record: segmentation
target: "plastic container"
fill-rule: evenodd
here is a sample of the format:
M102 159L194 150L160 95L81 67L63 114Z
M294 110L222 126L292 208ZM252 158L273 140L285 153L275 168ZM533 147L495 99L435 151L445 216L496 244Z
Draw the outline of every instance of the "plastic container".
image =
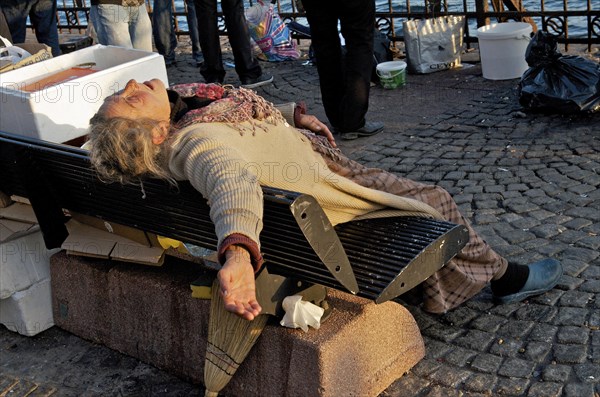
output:
M525 59L525 53L531 37L532 27L530 24L522 22L509 22L484 26L477 29L481 62L482 66L483 77L492 80L503 80L520 78L524 72L528 69L528 65Z
M378 76L380 80L381 84L384 89L395 89L402 86L406 85L406 70L407 64L402 61L391 61L387 62L384 62L377 65L376 70Z

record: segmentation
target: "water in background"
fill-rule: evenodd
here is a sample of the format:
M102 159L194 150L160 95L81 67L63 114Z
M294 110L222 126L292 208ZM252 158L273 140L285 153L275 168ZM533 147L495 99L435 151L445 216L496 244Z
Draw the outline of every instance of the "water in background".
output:
M587 18L583 17L569 17L567 20L569 37L587 37ZM564 11L563 0L544 0L544 11ZM572 11L581 10L586 10L586 1L582 0L568 0L568 10ZM526 10L534 11L541 10L541 0L523 0L523 5ZM448 12L458 12L463 11L463 0L448 0ZM411 11L422 11L424 8L424 0L418 1L411 1ZM393 7L395 11L406 10L405 0L393 1ZM378 0L376 3L376 10L388 11L388 2L384 0ZM476 36L476 20L470 20L469 25L471 35ZM475 12L475 2L472 0L467 0L467 11L471 12ZM541 18L533 17L540 30L542 26ZM494 11L490 3L489 10Z
M569 37L587 37L587 22L586 17L568 17L568 27ZM545 11L563 11L563 0L544 0ZM568 10L585 10L587 1L582 0L568 0ZM448 0L448 7L450 12L463 11L463 0ZM541 0L523 0L524 8L530 10L540 10L541 6ZM424 9L425 0L411 0L411 11L419 11ZM406 0L395 0L393 3L394 10L399 11L406 10ZM388 11L388 0L376 0L376 9L379 11ZM186 18L182 16L177 19L179 30L188 31ZM282 11L286 11L291 12L291 0L286 0L282 2ZM469 22L469 29L472 36L476 36L476 22L473 20ZM175 0L176 9L179 11L184 11L184 0ZM475 12L475 4L473 0L467 0L467 11ZM542 25L540 18L533 18L540 29ZM402 20L399 19L395 21L396 27L401 27ZM250 6L248 1L244 0L246 7ZM298 22L306 24L305 21L299 20ZM265 0L265 4L269 1Z

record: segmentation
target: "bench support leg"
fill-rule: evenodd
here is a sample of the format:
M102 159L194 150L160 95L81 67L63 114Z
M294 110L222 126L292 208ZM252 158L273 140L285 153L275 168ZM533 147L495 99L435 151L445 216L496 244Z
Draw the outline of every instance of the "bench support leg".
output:
M296 295L303 295L303 300L311 302L325 309L323 320L331 313L325 300L327 292L325 287L320 285L269 273L267 268L263 267L256 279L256 287L257 299L262 308L262 313L273 315L281 319L285 313L282 306L282 302L287 296Z

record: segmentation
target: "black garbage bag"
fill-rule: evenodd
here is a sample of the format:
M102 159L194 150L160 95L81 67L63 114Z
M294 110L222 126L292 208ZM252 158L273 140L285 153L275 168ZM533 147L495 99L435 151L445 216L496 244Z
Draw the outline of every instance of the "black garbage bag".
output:
M555 36L544 32L538 31L531 41L526 51L526 60L530 68L524 72L518 87L520 104L527 109L565 113L594 112L600 110L600 63L579 56L563 55L557 50L557 42Z

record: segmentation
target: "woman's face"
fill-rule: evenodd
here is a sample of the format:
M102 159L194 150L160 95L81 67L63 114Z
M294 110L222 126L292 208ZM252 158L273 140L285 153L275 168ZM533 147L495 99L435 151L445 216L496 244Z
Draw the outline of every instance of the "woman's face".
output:
M106 98L99 111L107 118L120 117L128 119L136 119L143 118L155 120L159 122L164 121L169 121L170 117L170 105L166 89L161 80L155 79L143 83L139 83L133 79L128 82L123 90Z

